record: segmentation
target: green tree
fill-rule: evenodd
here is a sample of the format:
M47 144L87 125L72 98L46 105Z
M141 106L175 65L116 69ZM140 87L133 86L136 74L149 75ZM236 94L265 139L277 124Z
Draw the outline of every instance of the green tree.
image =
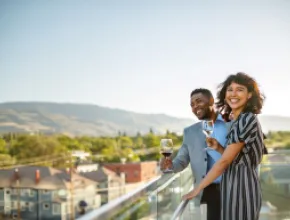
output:
M63 135L62 135L57 138L57 139L61 144L67 147L67 149L72 150L78 150L89 151L89 146L87 142L83 139L73 138Z
M134 154L134 151L130 148L126 148L122 150L119 156L120 160L122 159L120 158L126 158L126 161L131 162L136 162L140 161L140 157L139 159L138 155Z
M120 159L120 154L116 151L116 147L113 145L107 147L103 149L102 149L100 153L104 156L104 160L108 162L118 162L120 161L119 157Z
M15 159L10 156L11 155L5 154L0 154L0 168L2 167L6 167L11 165L14 164L15 164Z
M66 160L64 155L69 155L68 149L58 141L55 137L49 136L48 137L44 136L23 136L17 140L17 142L12 145L10 149L10 155L14 157L19 161L17 162L22 164L29 163L36 163L39 165L45 165L49 164L57 166L60 164L66 165L64 163Z
M121 136L123 137L118 138L117 143L118 143L118 147L122 148L120 149L124 149L126 148L131 147L133 146L133 142L131 138L126 136Z
M90 150L92 153L93 154L99 154L105 149L110 148L115 146L116 142L114 139L108 138L95 138L94 140L93 138L91 145Z
M159 146L160 138L151 133L150 133L146 135L143 140L145 145L146 145L147 148L156 147L158 147Z
M134 139L134 147L136 148L140 148L144 147L143 138L140 136L136 137Z
M0 139L0 154L7 154L8 152L6 141L4 139Z

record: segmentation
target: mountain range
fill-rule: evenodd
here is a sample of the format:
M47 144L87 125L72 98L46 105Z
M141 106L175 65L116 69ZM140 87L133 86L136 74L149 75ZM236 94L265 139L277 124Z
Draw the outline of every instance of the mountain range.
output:
M84 104L37 102L8 102L6 103L0 103L0 132L22 132L61 133L76 136L80 135L103 136L114 136L121 132L125 132L129 135L134 135L139 131L141 134L148 133L150 129L157 133L163 133L167 130L182 133L184 127L186 127L196 122L192 119L172 117L164 114L142 114L124 110L105 107L94 105ZM267 116L263 115L259 116L264 132L282 130L290 130L290 118L277 116Z

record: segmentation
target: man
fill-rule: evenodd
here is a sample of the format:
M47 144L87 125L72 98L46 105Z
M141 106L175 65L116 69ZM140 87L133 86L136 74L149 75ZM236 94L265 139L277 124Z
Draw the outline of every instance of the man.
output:
M192 111L200 121L184 129L183 143L172 163L170 161L162 159L160 165L162 171L169 166L171 166L175 173L181 171L187 167L190 162L195 182L198 185L217 160L221 157L221 154L214 150L207 148L206 141L206 137L202 130L202 120L214 120L214 128L212 136L224 147L226 143L227 128L221 114L214 111L214 99L211 92L205 88L200 88L191 92L191 105ZM197 198L201 204L207 204L207 220L219 220L221 211L220 200L220 189L219 184L221 180L221 175L199 195L201 196Z

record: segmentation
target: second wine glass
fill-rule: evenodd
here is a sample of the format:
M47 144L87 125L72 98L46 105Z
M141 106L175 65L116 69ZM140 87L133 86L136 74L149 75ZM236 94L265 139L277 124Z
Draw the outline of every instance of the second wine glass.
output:
M206 136L207 137L212 137L213 132L214 128L214 124L213 120L207 120L203 121L203 132Z

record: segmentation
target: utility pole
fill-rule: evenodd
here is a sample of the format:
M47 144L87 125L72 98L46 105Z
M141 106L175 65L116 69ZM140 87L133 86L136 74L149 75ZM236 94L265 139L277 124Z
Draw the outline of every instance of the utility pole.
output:
M73 184L73 178L72 180L73 174L73 167L72 154L70 154L70 186L71 202L71 219L69 220L75 220L74 205L74 200L73 195L74 191Z
M20 178L18 168L17 168L14 170L15 174L14 172L16 182L17 196L17 220L20 220L21 210L20 193L20 186L19 182L20 182L19 176Z

